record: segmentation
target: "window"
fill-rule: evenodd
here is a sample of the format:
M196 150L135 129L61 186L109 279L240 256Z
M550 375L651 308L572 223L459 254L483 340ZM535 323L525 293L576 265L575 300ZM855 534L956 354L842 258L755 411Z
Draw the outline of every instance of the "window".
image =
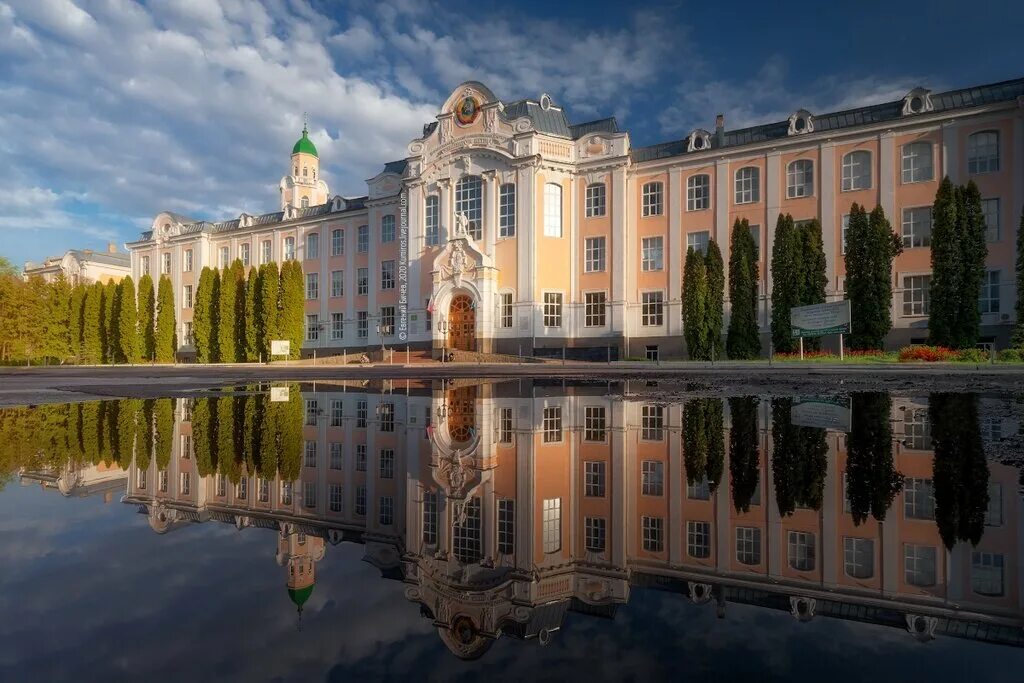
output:
M559 551L561 547L561 498L544 499L543 504L543 549L545 553L551 553Z
M562 237L562 189L561 185L554 183L546 183L544 189L544 235L548 237Z
M306 341L314 342L319 340L319 331L320 327L318 314L306 314Z
M642 405L641 438L646 441L661 441L664 437L663 433L664 425L664 407L660 405Z
M587 186L585 193L585 217L589 218L594 217L601 217L606 215L606 185L603 183L596 183Z
M171 270L171 257L170 253L163 253L162 256L162 274L170 274Z
M356 460L355 467L356 471L367 472L367 446L364 442L360 444L356 444Z
M306 300L316 300L319 296L319 272L311 272L306 274Z
M503 328L511 328L513 325L513 294L510 292L501 292L499 295L499 325Z
M687 178L687 211L707 210L710 205L710 176L707 174L699 174Z
M343 457L342 444L339 442L331 442L329 445L329 467L333 470L343 470Z
M796 198L809 197L814 194L814 170L813 161L806 159L800 159L790 163L787 168L787 198Z
M304 507L311 509L315 508L317 504L317 491L315 482L308 481L303 483L303 503Z
M905 478L903 487L904 507L904 516L909 519L933 520L935 516L935 504L933 484L931 479Z
M301 199L300 204L301 208L309 208L309 198L304 195ZM307 177L307 168L303 168L303 175Z
M367 498L367 489L365 485L360 485L356 487L355 514L359 516L366 516Z
M654 361L656 362L660 360L660 353L658 345L645 345L645 360L650 361Z
M457 182L455 190L455 215L463 214L469 222L469 233L476 241L482 238L482 182L480 176L464 176Z
M145 470L139 469L136 476L136 487L142 490L146 489L147 481L147 473Z
M381 243L387 243L395 240L395 227L396 223L394 215L383 215L381 219Z
M560 406L548 406L543 409L543 439L544 443L553 443L562 441L562 418Z
M168 493L169 479L167 470L159 470L158 475L158 487L160 492L164 493Z
M497 502L497 553L503 555L510 555L514 554L515 541L515 501L510 499L499 499Z
M315 259L319 258L319 233L314 232L306 235L306 250L305 259Z
M149 256L141 256L141 272L144 274L150 274L150 260Z
M695 252L699 252L706 255L709 242L709 231L701 231L697 232L687 233L687 247L688 249L692 248Z
M437 541L438 525L438 493L431 491L423 491L422 508L423 543L427 545L436 545Z
M925 316L929 314L929 299L930 275L919 275L917 276L907 276L903 278L903 316Z
M318 401L314 399L307 399L305 402L305 411L304 424L307 426L314 426L317 424L317 420L319 413Z
M184 272L192 272L194 267L193 249L186 249L184 252ZM148 273L148 257L146 257L147 261L146 262Z
M304 451L304 466L308 468L317 468L317 441L313 440L305 440ZM315 424L315 416L313 419L313 424ZM311 423L307 418L307 424Z
M283 251L285 260L295 260L295 237L286 237L284 241L284 247Z
M395 422L395 408L393 403L380 403L378 407L378 420L380 432L394 432Z
M710 487L706 476L697 481L691 482L687 481L687 498L693 500L710 500Z
M1002 505L1002 486L998 483L990 482L988 487L989 501L985 514L984 523L987 526L1002 526L1003 522Z
M759 180L760 176L760 169L755 167L745 167L738 170L735 175L735 196L734 203L738 204L753 203L759 201L760 184Z
M606 323L606 292L587 292L584 294L585 302L585 326L590 327L603 327Z
M362 225L358 227L357 234L357 253L367 253L369 249L369 225Z
M816 559L815 550L815 535L806 532L788 531L788 559L790 567L798 571L814 571Z
M1000 168L999 147L999 131L983 131L972 134L967 139L968 173L973 175L993 172L997 172Z
M239 500L244 500L247 498L248 480L247 478L241 478L236 486L236 495Z
M499 442L505 444L512 443L513 431L513 410L509 407L504 407L500 409L499 426Z
M343 313L336 312L331 314L331 340L339 340L343 339L344 325Z
M331 512L341 512L343 507L343 501L342 486L339 484L330 484L329 489L329 508Z
M659 271L663 269L663 237L660 236L642 238L642 270L646 272L651 271Z
M240 258L241 262L244 267L249 267L251 259L250 250L250 243L242 243L239 248Z
M984 276L979 297L979 309L981 313L1000 313L1000 271L996 270L989 270Z
M710 555L710 524L705 521L687 521L687 552L690 557L699 559L708 558Z
M357 295L364 296L368 295L368 268L359 268L357 271Z
M561 327L562 321L562 294L554 292L544 292L544 299L543 322L544 327L553 328Z
M428 195L425 201L425 240L427 246L434 246L440 244L440 226L439 219L440 215L439 206L439 197L436 195Z
M395 288L395 260L387 260L381 262L381 290L391 290Z
M847 252L847 238L849 227L850 214L843 214L841 221L841 254L845 255Z
M987 552L973 551L972 556L971 583L973 593L985 596L998 597L1004 595L1004 555Z
M329 425L333 427L339 427L343 426L343 402L339 399L332 399L330 403L330 420Z
M664 321L663 310L663 292L659 291L653 292L642 292L642 326L658 326L662 325Z
M983 199L981 203L986 227L986 241L990 243L999 241L1001 236L999 216L1000 212L1000 201L997 197L990 199Z
M516 233L516 185L509 183L501 185L499 191L499 229L498 236L503 238L508 237L514 237Z
M382 479L393 479L394 475L395 453L393 449L383 449L380 451L379 464L379 477Z
M382 496L379 498L378 519L379 524L383 526L391 526L394 522L394 500L392 496Z
M606 519L595 517L585 517L585 547L588 552L604 552L606 547Z
M865 190L871 188L871 153L867 151L856 151L845 155L842 160L841 175L841 191Z
M281 483L280 492L280 504L283 506L292 506L292 482L286 481Z
M331 233L331 256L339 256L344 254L344 229L334 229Z
M929 142L923 141L903 145L902 150L902 183L909 183L929 181L934 180L933 161L933 145Z
M194 344L193 324L191 321L183 322L184 328L184 333L183 337L185 346L190 346Z
M453 524L453 552L457 560L464 563L472 563L479 562L482 556L481 547L481 503L479 497L473 497L465 504L464 511L463 524Z
M193 308L193 285L185 285L183 288L183 307L187 309Z
M936 559L937 555L935 547L912 544L904 544L904 579L907 584L920 587L930 587L936 585Z
M662 552L664 547L664 518L656 517L642 516L642 541L644 550L650 552Z
M662 496L664 493L664 462L647 460L642 462L642 494L650 496Z
M230 261L229 248L230 247L224 246L219 248L219 261L218 261L220 269L226 269L229 265Z
M754 527L736 527L736 558L739 563L746 565L758 565L761 561L761 529Z
M340 297L344 296L344 271L340 270L331 271L331 297Z
M379 333L382 336L390 336L394 334L395 326L395 306L385 306L381 308L380 326Z
M190 495L190 481L191 481L189 472L182 472L180 475L180 495Z
M263 264L269 263L272 259L272 241L266 240L261 242L261 258L260 263Z
M845 572L849 577L859 579L870 579L874 574L874 541L870 539L849 537L844 537L844 556Z
M932 450L930 423L927 408L908 408L904 413L904 446L916 450ZM931 480L924 480L929 482L931 486Z
M356 320L357 324L357 338L361 338L364 339L368 337L368 311L358 311Z
M260 503L265 503L269 502L269 479L259 478L257 479L258 485L258 499Z
M642 217L663 215L663 183L659 182L650 182L643 185L642 190Z
M605 497L605 478L606 466L603 461L584 461L585 485L585 496L590 497Z
M604 416L604 405L588 405L584 409L583 413L584 417L583 426L583 440L588 441L593 441L604 442L607 428L607 422Z
M598 237L585 238L585 272L589 273L594 272L604 272L606 265L606 238L602 236Z

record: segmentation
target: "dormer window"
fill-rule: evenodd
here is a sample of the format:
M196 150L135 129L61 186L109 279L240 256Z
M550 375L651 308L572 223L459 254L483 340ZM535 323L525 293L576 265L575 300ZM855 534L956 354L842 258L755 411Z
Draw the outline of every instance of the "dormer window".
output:
M552 104L550 96L546 93L541 95L539 104L541 109L545 112L549 110Z
M902 115L904 116L920 114L933 111L933 105L930 94L930 90L924 88L918 87L909 92L903 99Z
M789 124L788 135L793 136L813 132L813 115L804 108L793 113L789 118Z
M703 151L710 149L711 145L709 132L702 129L698 129L691 132L687 139L687 152Z

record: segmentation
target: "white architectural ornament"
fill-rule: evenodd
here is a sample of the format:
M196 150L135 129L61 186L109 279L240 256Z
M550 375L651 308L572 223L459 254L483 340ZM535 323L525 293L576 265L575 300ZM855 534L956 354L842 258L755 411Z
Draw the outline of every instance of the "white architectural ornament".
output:
M443 266L443 278L452 280L455 286L460 286L464 275L472 271L473 267L470 263L469 257L465 252L462 241L455 241L450 254L447 265Z
M902 115L905 116L919 114L933 111L933 105L929 89L918 87L910 91L903 99Z
M701 129L695 129L687 138L687 152L703 151L709 149L711 145L710 139L711 135L708 131Z
M467 239L470 237L470 221L464 212L457 212L455 215L455 225L454 238Z
M813 119L813 115L805 109L800 109L792 114L789 118L789 122L788 135L793 136L813 132L814 128Z

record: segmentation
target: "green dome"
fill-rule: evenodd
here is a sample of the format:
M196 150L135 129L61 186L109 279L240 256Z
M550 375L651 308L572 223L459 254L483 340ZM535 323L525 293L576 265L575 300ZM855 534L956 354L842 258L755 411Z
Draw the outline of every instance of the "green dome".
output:
M318 152L313 142L308 138L308 129L304 126L302 133L302 137L297 141L293 147L292 154L302 153L311 155L318 158Z
M313 591L315 583L304 588L298 589L288 589L289 598L293 601L300 610L306 602L307 602Z

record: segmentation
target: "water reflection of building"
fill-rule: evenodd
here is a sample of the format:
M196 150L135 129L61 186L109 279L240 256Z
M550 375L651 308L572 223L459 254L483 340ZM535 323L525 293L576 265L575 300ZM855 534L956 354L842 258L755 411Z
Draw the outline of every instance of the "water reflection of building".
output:
M983 535L975 548L961 541L947 551L937 525L930 419L920 403L896 400L891 407L893 464L903 477L882 522L871 515L857 525L849 501L848 436L827 430L820 478L811 477L818 509L798 501L789 515L781 514L779 472L769 402L751 403L756 448L728 457L732 431L740 429L729 403L714 399L705 404L723 412L723 430L711 425L692 446L685 428L689 406L623 399L602 387L550 385L525 382L477 386L325 387L303 392L301 468L295 480L197 474L188 404L179 400L175 423L175 453L164 471L155 463L129 479L128 502L140 504L158 532L185 522L215 520L277 529L290 559L288 580L293 597L308 597L324 542L364 542L367 559L387 577L405 581L407 595L435 625L442 640L460 658L478 658L500 634L548 642L570 611L611 618L635 586L673 591L722 612L735 602L790 611L801 621L823 615L900 627L924 639L943 634L1024 646L1021 582L1021 512L1016 469L990 462ZM703 476L689 482L686 469L698 467L694 448L704 449ZM321 545L305 555L294 551L299 538L316 539ZM307 566L306 586L295 582L292 566Z
M119 495L125 491L128 473L115 464L108 465L101 462L97 464L69 464L59 470L24 471L20 473L20 480L23 485L39 484L42 488L56 490L66 497L83 497L99 495L103 496L104 502L111 502L115 493Z

